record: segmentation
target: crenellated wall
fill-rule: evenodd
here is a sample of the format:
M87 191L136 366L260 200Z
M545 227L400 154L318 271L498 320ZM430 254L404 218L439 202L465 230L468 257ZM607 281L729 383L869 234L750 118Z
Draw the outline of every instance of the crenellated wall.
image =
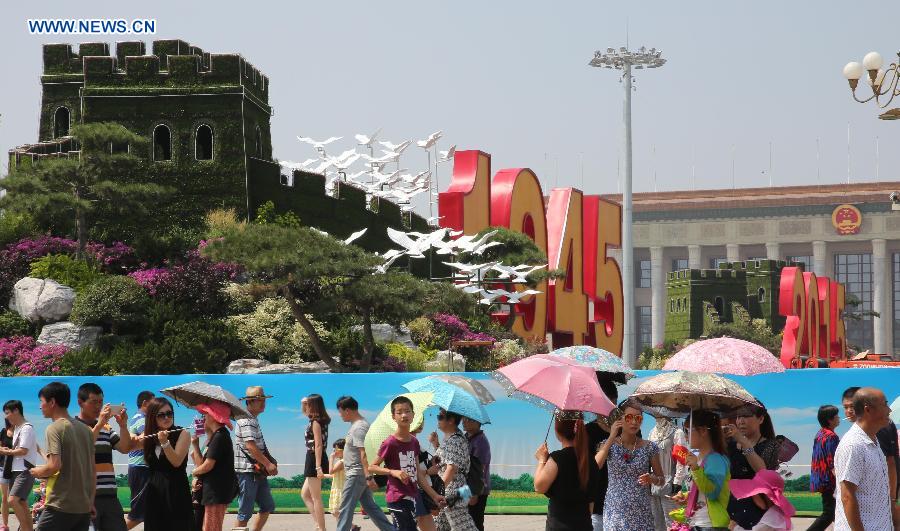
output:
M239 54L211 54L182 40L153 40L151 53L147 54L145 42L137 41L117 42L113 54L108 43L81 43L76 53L71 44L46 44L43 48L43 82L48 83L60 82L58 76L63 76L70 81L82 80L86 87L159 87L183 88L190 87L241 87L263 104L268 104L269 79Z

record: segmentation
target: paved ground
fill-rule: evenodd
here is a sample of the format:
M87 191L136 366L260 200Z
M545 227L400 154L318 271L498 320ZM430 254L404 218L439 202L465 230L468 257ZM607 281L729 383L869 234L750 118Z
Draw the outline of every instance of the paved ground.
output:
M488 515L485 524L486 529L492 531L541 531L545 529L545 517L541 515L502 515L494 516ZM271 517L265 528L266 531L286 531L309 530L315 529L311 519L308 515L280 515L276 514ZM377 528L369 521L358 515L354 522L359 524L363 531L377 531ZM812 519L797 518L793 520L794 530L803 531L812 523ZM335 519L328 514L326 522L328 531L333 531L335 527ZM234 515L227 515L224 530L230 530L234 522ZM16 531L15 518L11 516L10 521L10 528ZM143 526L138 526L135 530L142 530Z

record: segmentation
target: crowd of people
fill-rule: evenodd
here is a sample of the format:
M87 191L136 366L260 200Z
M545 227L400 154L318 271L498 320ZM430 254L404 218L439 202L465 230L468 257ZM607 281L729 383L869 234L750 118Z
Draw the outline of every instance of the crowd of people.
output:
M645 411L627 399L610 415L585 424L580 412L559 412L555 422L555 432L562 449L550 453L545 442L536 452L535 491L548 496L547 531L648 531L789 530L795 510L784 494L785 482L779 470L799 449L787 438L777 435L770 416L764 407L749 408L728 419L708 410L695 410L679 429L671 419L659 416L647 440L640 435ZM828 404L819 409L818 418L821 428L813 441L810 490L821 494L823 511L809 529L823 530L833 523L838 531L891 531L900 528L900 508L897 504L900 459L897 428L889 417L891 411L883 391L872 388L850 387L842 396L843 413L852 426L841 440L834 431L840 422L839 408ZM600 381L606 395L617 401L615 384Z
M3 405L6 424L0 435L0 458L2 466L3 516L0 531L8 531L9 510L14 513L22 531L124 531L142 524L146 531L221 531L228 507L236 498L238 506L234 529L262 530L276 505L267 478L278 473L278 462L269 451L259 420L270 397L261 386L250 386L241 398L251 416L232 422L232 406L214 399L196 406L199 416L191 429L176 424L174 404L148 390L137 394L137 413L129 419L125 406L106 403L102 388L92 382L81 385L77 391L78 414L70 416L71 391L65 383L51 382L39 391L41 414L52 421L46 431L46 449L40 449L34 428L25 418L22 402L12 399ZM417 439L423 426L413 428L414 404L402 395L389 404L398 429L383 441L376 455L366 456L365 441L369 426L353 396L342 396L335 404L342 420L350 425L346 435L334 443L330 459L326 452L331 421L322 396L314 393L302 399L301 408L309 423L305 432L306 455L301 496L319 531L326 529L321 480L331 478L330 511L342 531L359 529L352 521L358 504L379 530L484 530L484 511L490 491L490 444L478 422L441 409L437 424L444 437L431 433L426 451ZM127 454L130 507L126 516L119 501L112 453ZM373 491L385 486L390 519L375 502ZM35 482L39 481L38 502L28 506ZM188 460L194 465L188 476Z
M260 531L276 507L267 477L278 474L278 464L268 448L259 419L271 397L259 386L248 387L242 399L250 416L233 422L231 405L213 400L195 406L201 415L190 429L177 425L172 402L147 390L137 394L137 412L130 420L124 407L106 403L102 388L91 382L77 388L78 414L69 416L70 388L54 381L39 390L40 413L50 421L43 450L19 400L4 403L5 426L0 433L0 462L2 466L3 518L0 531L8 531L8 514L14 513L22 531L88 530L123 531L142 523L147 531L222 530L228 505L238 499L235 527ZM535 453L534 490L548 497L547 531L790 530L794 509L784 495L784 480L777 470L798 451L791 441L777 434L765 407L751 408L727 419L709 410L695 410L681 425L660 415L646 440L641 433L646 411L627 399L609 416L585 423L581 412L559 411L553 424L561 449L551 452L545 441ZM300 494L318 530L326 530L326 514L331 512L339 531L353 531L357 505L381 531L482 531L490 484L490 443L478 422L442 408L437 416L439 430L420 443L422 424L409 397L398 396L389 405L397 429L381 443L376 455L367 455L365 440L370 427L353 396L341 396L335 406L347 429L328 453L329 431L335 433L323 397L315 393L302 399L301 408L306 417L304 482ZM809 529L889 531L900 524L897 502L900 461L897 433L885 395L879 389L851 387L842 395L843 416L853 425L842 439L834 432L841 420L839 407L824 404L818 411L819 431L813 441L810 488L821 495L823 511ZM127 516L118 500L113 452L127 454L131 504ZM384 487L388 515L378 506L372 492ZM322 498L322 479L331 478L331 489L327 511ZM606 395L618 400L615 384L600 382ZM37 480L38 503L28 505ZM189 478L188 460L194 465Z

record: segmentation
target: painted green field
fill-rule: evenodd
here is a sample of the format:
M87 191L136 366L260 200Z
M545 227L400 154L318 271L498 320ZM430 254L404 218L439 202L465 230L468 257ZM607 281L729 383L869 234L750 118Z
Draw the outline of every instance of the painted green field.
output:
M494 491L488 499L487 514L546 514L547 499L542 495L533 492L513 491ZM307 512L299 493L299 489L273 489L273 495L277 508L276 512L287 513ZM807 493L788 493L788 497L800 515L809 515L818 514L821 510L821 503L820 498L817 494ZM128 506L130 493L129 489L120 487L118 492L119 498L124 507ZM384 492L375 492L375 500L380 506L385 507ZM323 492L323 500L327 508L329 494ZM233 503L231 508L236 510L236 503Z

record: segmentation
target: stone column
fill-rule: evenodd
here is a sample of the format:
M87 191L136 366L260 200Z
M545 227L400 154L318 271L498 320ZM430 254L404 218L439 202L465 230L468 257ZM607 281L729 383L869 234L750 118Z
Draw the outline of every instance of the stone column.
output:
M736 262L740 261L740 248L738 244L728 243L730 244L726 244L726 257L727 261L732 262Z
M783 258L780 255L780 244L777 242L770 242L766 244L766 258L774 260L779 260Z
M621 271L622 265L622 255L623 253L621 247L611 247L607 249L607 253L608 257L614 259Z
M887 299L892 294L887 285L887 264L886 239L872 239L872 281L873 286L872 309L881 316L873 319L874 331L874 354L888 354L887 333L888 328L886 325L891 316L888 313Z
M653 346L663 343L665 332L666 306L666 271L663 267L664 248L659 246L650 247L651 277L651 338Z
M700 245L688 245L688 269L702 269L702 249Z
M824 241L813 241L812 245L813 249L813 271L817 277L821 276L823 277L827 276L827 243Z

